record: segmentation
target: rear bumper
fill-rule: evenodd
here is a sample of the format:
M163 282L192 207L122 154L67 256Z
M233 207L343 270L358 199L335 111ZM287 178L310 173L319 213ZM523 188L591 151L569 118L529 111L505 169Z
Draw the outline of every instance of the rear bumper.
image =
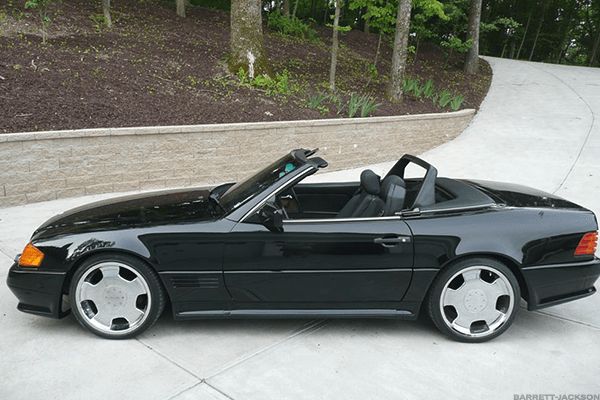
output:
M9 271L7 279L7 285L17 298L19 302L17 307L20 311L55 318L61 318L69 313L62 309L62 290L66 273L52 272L47 272L23 269L14 264Z
M571 301L592 295L596 292L594 285L600 275L600 259L596 258L591 261L578 263L562 264L528 267L522 269L523 275L528 287L528 310L534 310L551 306Z

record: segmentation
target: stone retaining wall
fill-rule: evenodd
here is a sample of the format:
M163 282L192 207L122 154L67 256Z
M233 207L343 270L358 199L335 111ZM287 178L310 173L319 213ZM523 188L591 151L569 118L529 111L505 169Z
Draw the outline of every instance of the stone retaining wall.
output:
M237 180L295 148L320 148L319 155L329 161L329 170L341 169L397 159L404 153L419 154L457 136L468 125L474 114L474 110L463 110L452 113L349 119L159 127L101 129L5 134L0 136L0 207L92 194L201 185Z

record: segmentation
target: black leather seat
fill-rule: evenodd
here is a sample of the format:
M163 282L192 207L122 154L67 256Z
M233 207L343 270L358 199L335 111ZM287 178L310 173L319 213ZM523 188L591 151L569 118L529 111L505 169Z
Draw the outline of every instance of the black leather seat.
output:
M383 211L383 216L392 216L403 209L406 195L406 185L404 180L398 176L394 175L389 175L383 181L381 187L381 195L385 203Z
M379 197L381 190L380 177L371 170L366 170L361 173L360 180L360 189L346 204L338 213L337 218L354 218L375 217L383 215L384 201Z

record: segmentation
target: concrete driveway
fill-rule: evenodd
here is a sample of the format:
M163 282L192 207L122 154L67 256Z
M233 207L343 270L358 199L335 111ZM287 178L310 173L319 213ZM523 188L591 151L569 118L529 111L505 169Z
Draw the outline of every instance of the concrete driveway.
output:
M151 330L135 340L117 342L98 339L80 328L71 316L59 322L16 312L16 301L5 285L0 283L0 399L110 399L405 399L444 398L513 399L513 394L600 394L600 295L538 312L520 312L512 328L494 341L477 345L455 343L440 335L427 320L414 322L361 320L251 321L206 321L175 323L166 316ZM422 156L437 166L441 175L515 181L557 193L600 212L600 124L593 112L600 113L600 69L577 68L490 59L495 73L489 95L469 128L457 139ZM22 248L34 228L56 212L106 195L42 203L0 210L0 279L4 281L12 257ZM358 170L323 175L315 179L356 179ZM373 167L381 172L392 165L388 163Z

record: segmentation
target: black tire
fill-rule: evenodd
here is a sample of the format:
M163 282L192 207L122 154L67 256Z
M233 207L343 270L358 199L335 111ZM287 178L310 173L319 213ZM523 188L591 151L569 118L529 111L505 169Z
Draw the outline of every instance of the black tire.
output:
M484 342L492 339L498 336L508 329L513 322L519 309L519 304L521 296L519 284L513 272L504 264L494 259L477 257L461 260L443 269L436 278L430 289L427 301L427 308L429 316L437 328L444 334L457 341L473 343ZM506 319L494 331L473 333L480 336L473 336L458 331L449 326L449 313L442 311L441 301L441 297L445 287L449 280L454 281L456 273L478 267L487 267L492 269L503 275L509 283L513 293L512 300L512 306L509 312L507 307ZM448 310L445 306L443 309Z
M91 257L83 262L76 270L70 282L69 297L72 312L76 319L84 328L101 337L109 339L128 339L137 336L154 325L164 310L166 301L166 295L159 278L156 272L145 263L134 257L123 254L110 253L112 254L101 254ZM78 282L87 274L85 273L101 263L117 262L126 266L134 270L145 282L149 290L150 298L153 300L149 302L146 316L142 323L131 331L124 333L117 331L108 333L98 329L89 323L90 319L77 305L76 294L76 289Z

